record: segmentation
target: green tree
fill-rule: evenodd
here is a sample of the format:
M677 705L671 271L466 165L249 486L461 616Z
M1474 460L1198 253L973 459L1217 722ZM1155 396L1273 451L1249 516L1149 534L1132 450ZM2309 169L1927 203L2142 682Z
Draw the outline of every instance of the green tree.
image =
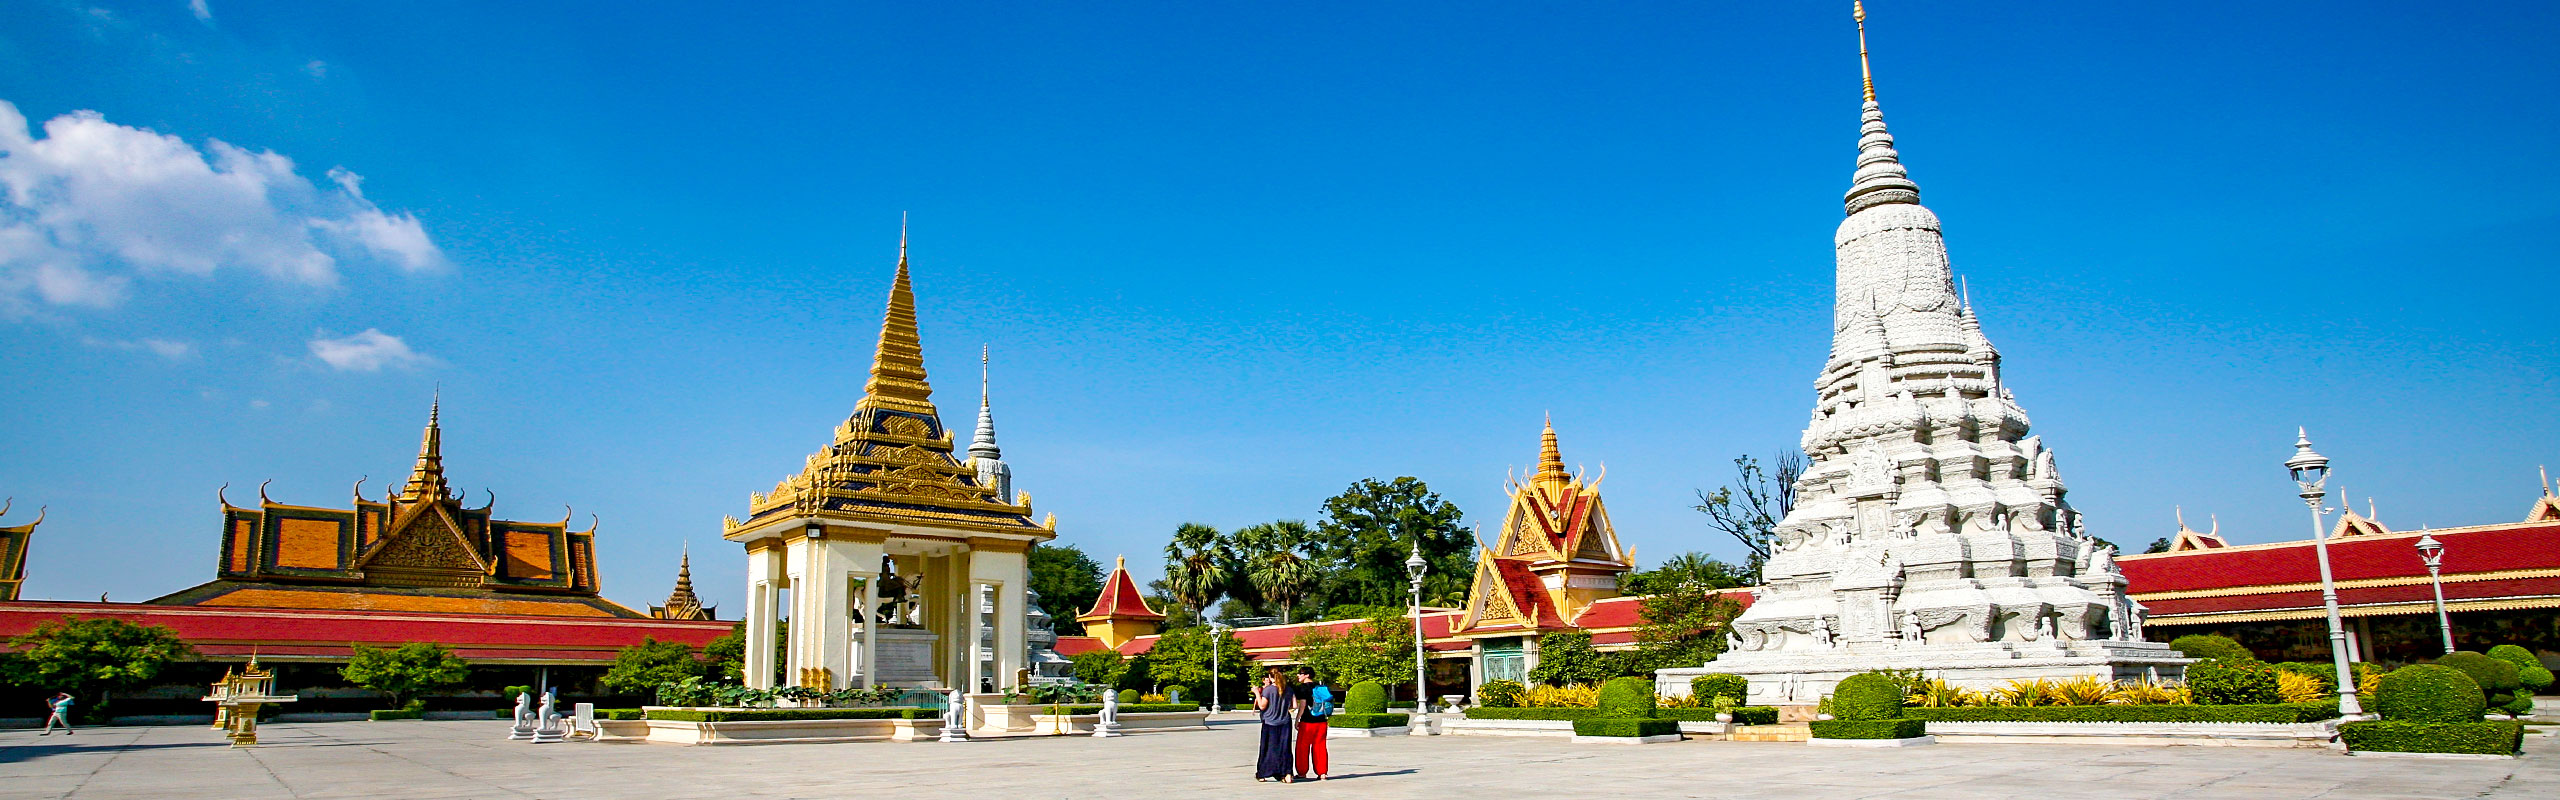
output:
M1212 639L1208 627L1197 626L1165 632L1139 660L1157 686L1183 686L1185 697L1206 699L1212 674ZM1215 638L1217 677L1231 688L1246 675L1251 665L1240 640L1230 632L1221 631Z
M1631 674L1648 675L1658 668L1700 666L1720 655L1726 647L1726 633L1732 620L1742 612L1742 606L1703 581L1675 584L1640 599L1640 626L1637 632L1638 649L1625 655L1624 669Z
M2164 537L2156 539L2146 547L2143 554L2157 554L2170 552L2172 547L2172 542L2169 538Z
M168 628L155 625L141 625L113 619L77 619L68 616L40 624L29 632L10 638L9 643L17 652L11 662L12 682L41 690L67 692L86 701L94 695L97 699L80 707L93 715L105 712L107 693L142 685L157 677L169 663L197 658L197 652Z
M1735 459L1737 473L1735 482L1712 492L1699 491L1695 510L1708 516L1711 527L1726 534L1745 546L1748 553L1745 569L1755 576L1771 554L1771 541L1776 527L1794 507L1795 483L1805 467L1801 452L1786 450L1773 458L1774 472L1765 471L1753 457L1745 455Z
M1166 548L1165 588L1178 603L1193 612L1195 618L1212 607L1214 603L1226 594L1232 580L1231 557L1226 537L1214 527L1197 523L1185 523L1178 526Z
M1292 621L1294 607L1305 599L1316 586L1317 570L1307 549L1316 532L1303 521L1283 520L1237 529L1232 536L1235 551L1241 562L1239 571L1256 596L1264 600L1266 608L1276 608L1283 622Z
M1077 654L1071 658L1073 674L1078 680L1088 684L1108 688L1118 686L1130 663L1118 652L1107 649L1098 649Z
M1034 545L1029 551L1029 588L1038 594L1040 607L1052 617L1054 630L1063 635L1082 635L1083 625L1072 618L1092 607L1102 590L1105 572L1096 561L1073 545Z
M731 631L706 643L702 652L706 665L704 672L706 679L722 683L735 684L743 683L745 648L745 624L742 620L734 626Z
M693 647L679 642L660 642L645 636L642 643L620 649L614 662L600 681L603 689L614 694L651 695L662 685L675 682L687 677L702 676L716 666L696 657Z
M1590 633L1577 631L1559 631L1541 634L1538 639L1538 665L1527 674L1530 680L1557 686L1580 684L1597 684L1626 673L1626 661L1618 654L1600 652L1593 648Z
M1673 556L1654 568L1626 574L1619 579L1620 590L1627 595L1651 595L1685 590L1730 588L1750 585L1755 575L1741 567L1717 560L1703 553L1691 552Z
M1325 503L1315 539L1308 547L1322 577L1312 595L1320 607L1357 604L1403 607L1408 604L1409 580L1404 563L1417 542L1428 569L1423 590L1426 603L1464 597L1475 570L1475 537L1461 525L1462 511L1430 491L1425 483L1410 476L1390 480L1362 479Z
M458 686L469 678L469 664L440 643L414 642L394 648L379 648L357 645L353 647L354 654L349 663L341 669L341 676L353 685L388 694L396 706L405 707L421 693Z
M1409 618L1377 618L1355 624L1337 633L1314 627L1304 631L1292 641L1292 658L1314 670L1321 679L1348 684L1375 682L1385 685L1402 685L1414 677L1414 646Z

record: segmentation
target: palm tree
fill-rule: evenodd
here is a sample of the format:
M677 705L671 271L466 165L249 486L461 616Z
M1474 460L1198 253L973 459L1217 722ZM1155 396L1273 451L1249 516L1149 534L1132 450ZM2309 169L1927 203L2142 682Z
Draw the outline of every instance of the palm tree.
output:
M1224 536L1214 527L1196 523L1185 523L1178 526L1166 549L1166 583L1176 600L1191 608L1196 619L1206 623L1205 610L1224 594L1231 578L1229 545Z
M1242 560L1241 567L1245 577L1262 597L1278 605L1283 623L1290 622L1293 605L1307 597L1314 587L1316 572L1314 564L1304 553L1314 531L1305 522L1294 520L1281 521L1250 526L1235 531L1233 537Z

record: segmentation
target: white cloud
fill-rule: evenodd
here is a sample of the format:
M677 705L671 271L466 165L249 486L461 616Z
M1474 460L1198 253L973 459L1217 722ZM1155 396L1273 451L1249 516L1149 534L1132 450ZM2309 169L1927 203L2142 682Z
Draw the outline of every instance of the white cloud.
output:
M431 358L414 351L401 339L369 328L361 332L343 337L330 338L324 330L308 343L311 353L327 366L340 371L376 372L385 368L408 369L433 363Z
M208 0L189 0L188 7L198 20L210 22L213 16L208 4Z
M326 78L329 67L328 63L322 60L313 60L304 65L304 71L312 77L316 79Z
M320 287L336 285L340 257L379 262L410 272L439 269L447 262L413 214L385 212L361 194L359 176L343 169L330 170L332 188L323 188L297 174L292 159L271 151L251 151L211 139L201 149L174 136L108 122L95 112L78 111L46 121L41 139L31 135L27 119L10 103L0 99L0 313L40 304L103 307L119 303L136 279L211 275L220 270L245 269L291 283Z
M129 351L146 351L173 361L185 359L194 355L197 349L195 344L189 341L152 338L133 340L107 340L90 337L83 340L88 346Z

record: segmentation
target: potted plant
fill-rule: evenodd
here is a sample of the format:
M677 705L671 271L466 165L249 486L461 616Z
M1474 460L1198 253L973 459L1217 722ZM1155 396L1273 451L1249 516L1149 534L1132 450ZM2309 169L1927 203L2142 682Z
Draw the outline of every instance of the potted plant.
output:
M1718 694L1711 699L1711 706L1714 710L1714 717L1717 722L1730 725L1733 721L1733 710L1737 705L1735 699L1728 695Z

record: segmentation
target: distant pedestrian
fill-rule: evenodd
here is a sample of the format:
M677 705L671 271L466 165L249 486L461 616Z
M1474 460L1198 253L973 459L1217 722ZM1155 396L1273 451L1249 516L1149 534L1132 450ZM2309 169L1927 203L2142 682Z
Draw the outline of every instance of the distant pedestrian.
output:
M74 703L73 697L67 693L58 693L46 703L50 710L42 735L51 735L56 724L60 725L66 735L72 735L76 733L71 727L70 716Z
M1296 685L1292 686L1293 703L1299 710L1299 723L1296 731L1295 766L1297 778L1323 780L1329 772L1329 718L1334 710L1334 697L1330 688L1318 682L1311 668L1301 666L1296 673Z
M1283 684L1281 670L1277 666L1267 668L1262 683L1255 692L1254 703L1260 723L1260 732L1256 780L1277 780L1285 783L1292 782L1291 729L1295 720L1293 696Z

